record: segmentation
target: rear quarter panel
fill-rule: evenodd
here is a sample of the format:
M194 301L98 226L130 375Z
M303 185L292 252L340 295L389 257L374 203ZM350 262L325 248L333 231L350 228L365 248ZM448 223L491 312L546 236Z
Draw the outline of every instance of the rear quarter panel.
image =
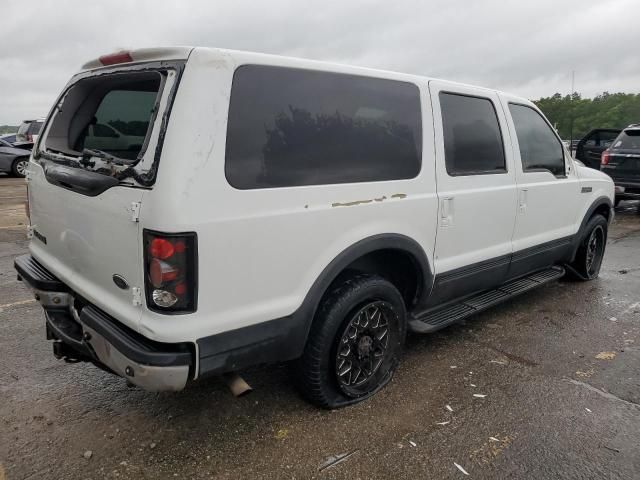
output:
M414 239L423 247L431 265L437 220L437 200L434 176L434 154L431 111L426 85L408 76L389 74L384 77L412 81L420 87L423 130L423 156L421 172L415 179L396 181L251 190L236 190L225 179L224 166L227 117L233 73L239 64L266 64L319 69L318 63L195 48L182 77L167 131L156 186L145 195L141 211L142 227L169 232L194 231L198 234L199 274L198 311L186 316L165 316L144 310L141 322L142 333L158 340L171 341L191 340L289 315L299 307L313 283L327 265L340 253L363 238L383 233L402 234ZM366 70L332 66L333 71L367 74Z

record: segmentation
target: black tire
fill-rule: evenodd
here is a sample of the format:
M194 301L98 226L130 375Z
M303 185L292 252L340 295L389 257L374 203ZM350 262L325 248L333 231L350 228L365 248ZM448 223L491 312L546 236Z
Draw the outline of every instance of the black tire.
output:
M298 385L304 397L313 404L325 408L335 408L363 401L384 387L391 379L397 367L406 335L406 310L402 296L392 283L376 275L358 274L347 280L325 296L314 319L303 355L297 362Z
M580 280L587 281L592 280L598 277L602 262L606 246L608 227L608 221L601 215L595 215L587 224L573 263L571 265L575 277Z
M29 157L19 157L14 160L12 167L12 173L14 177L24 178L26 174L26 170L29 161Z

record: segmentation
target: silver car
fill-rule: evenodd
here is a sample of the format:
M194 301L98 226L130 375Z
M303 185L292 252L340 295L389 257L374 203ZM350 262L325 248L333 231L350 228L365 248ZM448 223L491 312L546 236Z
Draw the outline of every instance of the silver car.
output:
M5 141L0 138L0 173L8 173L18 177L24 177L29 160L30 154L30 149L18 148Z

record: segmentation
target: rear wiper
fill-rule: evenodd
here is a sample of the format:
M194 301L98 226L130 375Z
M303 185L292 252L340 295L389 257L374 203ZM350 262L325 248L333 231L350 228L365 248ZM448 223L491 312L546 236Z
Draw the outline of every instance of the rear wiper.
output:
M109 162L117 162L117 158L101 150L95 149L89 149L85 148L82 152L83 161L88 162L91 157L96 157L100 158Z

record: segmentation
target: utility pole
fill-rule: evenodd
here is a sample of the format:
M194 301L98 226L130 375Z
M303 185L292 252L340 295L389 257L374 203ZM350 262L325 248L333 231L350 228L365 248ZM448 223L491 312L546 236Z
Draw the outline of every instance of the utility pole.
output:
M575 70L572 70L571 90L570 97L570 145L569 149L572 156L573 156L573 134L574 112L574 103L575 81Z

